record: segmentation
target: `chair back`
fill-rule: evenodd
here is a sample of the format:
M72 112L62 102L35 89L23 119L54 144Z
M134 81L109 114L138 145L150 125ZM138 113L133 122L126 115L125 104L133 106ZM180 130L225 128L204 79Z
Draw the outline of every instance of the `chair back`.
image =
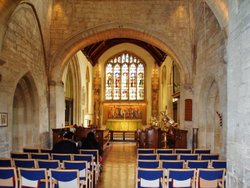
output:
M173 153L173 149L156 149L156 153L159 154L172 154Z
M138 168L159 168L160 166L160 161L158 160L138 160L137 163Z
M200 157L201 160L219 160L219 154L201 154Z
M185 160L183 161L192 160L198 160L199 155L197 154L180 154L179 158L181 159L179 160Z
M164 177L163 173L163 169L157 168L159 169L151 169L141 168L137 168L137 173L136 177L137 181L137 188L147 187L148 188L161 188L163 187Z
M29 153L17 152L11 152L11 158L14 159L14 158L19 159L28 159L29 157Z
M87 161L64 161L63 164L64 169L72 169L79 170L80 181L81 180L87 180L88 174L88 172Z
M40 151L40 149L38 148L23 148L23 152L26 153L39 153Z
M52 151L52 149L45 148L41 148L40 151L42 153L51 153Z
M152 149L146 148L138 148L137 150L137 154L154 154L155 153L155 149L151 148Z
M34 159L15 159L13 160L14 162L14 166L17 168L36 168L36 164Z
M39 159L38 158L37 163L38 168L54 169L56 169L60 168L60 161L58 160L45 160Z
M194 152L194 154L210 154L211 153L211 149L195 149Z
M51 153L51 158L54 160L59 160L61 164L64 160L71 160L71 154L63 154L55 153Z
M40 187L47 188L48 186L47 173L46 169L38 169L40 168L32 169L22 168L18 168L18 172L20 181L20 187L37 187L42 188Z
M159 154L159 160L178 160L178 155L176 154Z
M158 159L158 155L156 154L139 154L138 156L138 160L157 160Z
M33 159L43 159L47 160L50 159L50 154L48 153L30 153L30 157Z
M80 149L80 154L89 154L94 156L94 160L98 165L99 163L99 153L98 149Z
M0 167L0 187L12 188L16 188L18 187L17 178L16 169L13 167Z
M170 188L176 187L181 188L190 188L194 186L193 184L195 176L195 169L170 169L168 170L167 181L167 187Z
M201 168L208 168L209 164L209 161L207 160L189 160L191 161L187 161L187 167L190 168L196 168L194 169Z
M0 167L12 167L13 165L12 159L10 158L0 158Z
M165 169L169 169L173 168L176 169L180 169L184 168L184 161L182 160L164 160L162 161L161 162L161 168Z
M50 176L51 174L50 181L50 188L54 188L56 185L61 188L74 188L72 187L76 188L80 187L80 181L79 174L79 170L70 170L54 169L50 169Z
M94 160L92 159L94 159L93 155L89 154L90 155L86 154L73 154L72 156L74 161L87 161L87 165L89 170L92 171L93 169L93 164Z
M178 154L191 154L192 153L192 149L175 149L175 153Z
M225 173L225 169L198 169L197 173L196 182L196 188L205 188L209 187L210 188L215 188L219 187L224 188L224 181Z
M226 169L227 168L227 164L226 160L212 160L211 162L211 166L214 168L225 168Z

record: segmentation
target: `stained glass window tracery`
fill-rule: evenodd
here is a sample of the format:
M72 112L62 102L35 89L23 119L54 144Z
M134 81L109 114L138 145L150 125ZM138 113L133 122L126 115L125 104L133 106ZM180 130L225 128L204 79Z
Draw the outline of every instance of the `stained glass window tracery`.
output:
M132 101L139 100L144 100L144 91L145 83L144 85L145 73L145 66L142 60L134 55L127 52L124 52L113 57L107 61L105 68L105 100L128 100Z

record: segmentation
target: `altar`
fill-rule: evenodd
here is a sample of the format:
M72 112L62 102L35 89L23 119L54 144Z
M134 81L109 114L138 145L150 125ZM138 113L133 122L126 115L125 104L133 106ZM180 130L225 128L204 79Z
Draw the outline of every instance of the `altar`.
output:
M106 124L106 128L112 131L136 131L137 129L141 129L143 124L142 123L142 119L126 119L128 120L124 119L107 119Z

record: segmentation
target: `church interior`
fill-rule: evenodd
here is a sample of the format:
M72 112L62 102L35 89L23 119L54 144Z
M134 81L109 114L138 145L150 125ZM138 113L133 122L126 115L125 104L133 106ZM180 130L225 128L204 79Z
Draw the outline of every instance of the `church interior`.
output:
M23 152L23 148L38 148L51 149L55 143L61 141L64 130L73 130L77 142L90 131L94 131L104 152L103 172L94 186L101 188L116 187L135 187L136 175L136 152L139 148L192 149L208 149L214 154L218 154L220 160L226 161L225 187L234 188L249 187L250 183L250 138L250 94L249 89L250 81L249 70L250 48L250 1L244 0L87 0L0 0L0 158L10 158L12 152ZM119 179L118 175L121 171L126 178L124 183L113 182L112 177Z

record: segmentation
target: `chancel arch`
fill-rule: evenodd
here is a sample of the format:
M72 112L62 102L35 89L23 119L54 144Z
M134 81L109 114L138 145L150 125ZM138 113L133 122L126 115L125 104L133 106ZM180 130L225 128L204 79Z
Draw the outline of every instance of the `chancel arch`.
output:
M12 151L21 151L23 147L40 147L39 132L39 118L38 107L39 105L37 89L34 82L33 78L30 73L28 73L22 77L17 84L14 95L13 104L13 114L12 137Z

